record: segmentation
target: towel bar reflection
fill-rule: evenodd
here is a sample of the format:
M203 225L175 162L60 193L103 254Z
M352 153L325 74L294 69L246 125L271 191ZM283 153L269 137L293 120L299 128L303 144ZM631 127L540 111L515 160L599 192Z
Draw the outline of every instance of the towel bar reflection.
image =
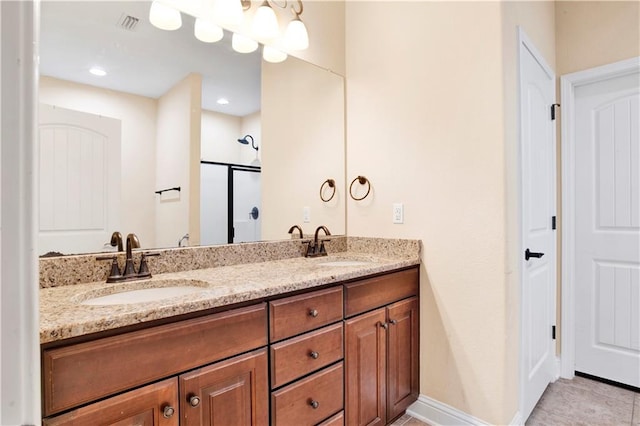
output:
M177 191L179 192L181 191L181 187L177 186L179 187L175 187L161 190L155 191L156 194L161 194L165 192L173 191Z

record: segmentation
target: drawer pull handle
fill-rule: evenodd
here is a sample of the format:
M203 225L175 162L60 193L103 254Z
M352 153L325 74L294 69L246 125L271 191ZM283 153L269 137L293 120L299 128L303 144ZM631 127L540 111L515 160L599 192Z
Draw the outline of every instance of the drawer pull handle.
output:
M318 316L318 311L316 309L312 309L309 311L309 315L314 318Z
M397 320L393 319L389 320L389 322L391 325L395 325L397 324Z
M175 412L175 409L172 407L168 405L164 407L163 412L163 417L169 419L167 418L171 418Z
M189 400L189 404L193 407L197 407L200 403L200 399L199 397L194 395L195 396L191 396Z
M382 322L381 321L380 326L386 330L388 329L388 323L384 322Z
M315 351L311 351L309 354L310 357L314 359L318 359L319 355L319 353Z
M320 405L318 401L312 400L311 400L309 404L310 404L310 405L313 409L317 409L319 406Z

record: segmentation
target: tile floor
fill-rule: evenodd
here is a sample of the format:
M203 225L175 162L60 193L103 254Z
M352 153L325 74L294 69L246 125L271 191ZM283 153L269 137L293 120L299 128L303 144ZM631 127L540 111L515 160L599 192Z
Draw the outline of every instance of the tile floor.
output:
M525 426L640 426L640 393L635 392L585 378L576 377L572 380L560 379L549 385L527 421ZM429 425L405 414L393 423L392 426L427 426Z
M611 425L640 426L640 393L635 392L581 377L576 377L572 380L560 379L549 385L526 423L527 426L550 425L556 426Z
M412 417L407 414L405 414L399 418L393 423L392 422L391 426L429 426L428 424L421 421Z

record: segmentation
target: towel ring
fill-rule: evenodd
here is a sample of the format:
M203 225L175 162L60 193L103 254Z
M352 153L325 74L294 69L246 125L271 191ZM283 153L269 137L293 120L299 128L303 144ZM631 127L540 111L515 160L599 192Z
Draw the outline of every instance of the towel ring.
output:
M351 183L349 189L350 196L356 201L360 201L364 199L369 195L371 188L371 184L369 180L365 177L363 176L357 176ZM353 186L356 181L358 181L360 185L367 185L367 190L363 197L358 198L354 196L353 191Z
M323 202L329 202L335 195L336 189L335 180L333 179L328 179L321 185L320 192L320 197ZM333 189L330 196L327 198L324 197L325 186L329 186L328 187Z

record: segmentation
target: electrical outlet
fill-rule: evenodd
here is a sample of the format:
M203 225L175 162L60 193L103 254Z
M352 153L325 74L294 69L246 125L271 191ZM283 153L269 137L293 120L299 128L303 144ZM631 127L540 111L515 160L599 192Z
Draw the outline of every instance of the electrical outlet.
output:
M404 214L403 204L401 203L394 203L393 206L393 223L396 224L403 224Z
M310 207L306 206L304 207L303 208L303 222L305 223L309 223L310 221Z

